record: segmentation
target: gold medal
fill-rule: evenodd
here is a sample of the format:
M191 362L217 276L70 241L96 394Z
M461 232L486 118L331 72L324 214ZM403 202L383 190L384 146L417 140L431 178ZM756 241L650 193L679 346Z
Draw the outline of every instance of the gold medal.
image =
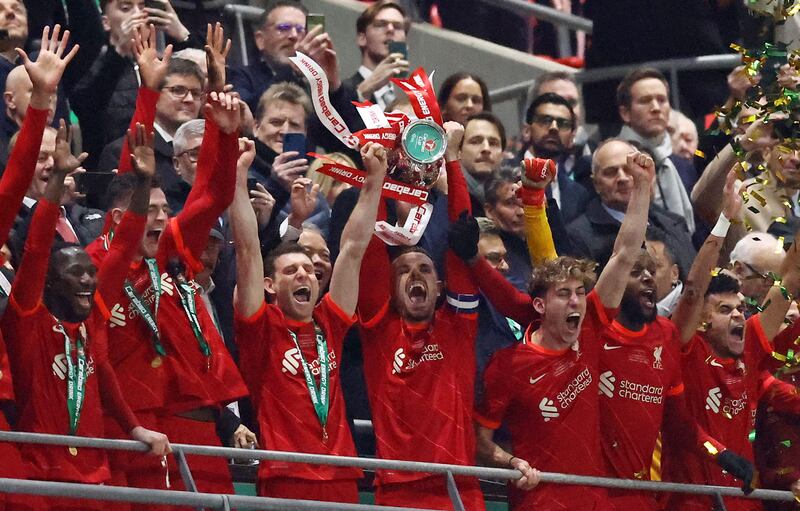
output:
M78 452L77 448L75 447L69 447L68 450L71 456L77 456Z
M160 356L156 356L151 362L151 367L153 368L157 368L161 366L163 362L162 358Z

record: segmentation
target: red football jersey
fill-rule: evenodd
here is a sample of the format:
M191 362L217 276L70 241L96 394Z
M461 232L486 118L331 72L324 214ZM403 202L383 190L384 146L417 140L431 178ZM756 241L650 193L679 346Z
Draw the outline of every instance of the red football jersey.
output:
M764 337L758 314L747 321L745 352L740 360L719 358L699 332L682 350L682 364L686 393L686 401L692 416L709 434L734 452L753 461L753 450L748 438L754 426L757 401L759 396L760 374L758 368L763 357L771 351L769 341ZM738 487L742 484L737 479L726 473L709 457L693 449L665 442L665 480L680 482ZM708 509L712 504L708 497L674 494L670 497L668 510ZM746 511L762 509L758 501L726 499L728 509Z
M474 465L475 441L472 420L474 400L475 351L474 340L477 327L476 313L460 314L446 304L437 311L429 329L419 332L409 328L387 302L384 308L367 323L361 325L361 334L365 377L368 387L379 458L468 465ZM410 481L428 477L428 474L387 470L379 472L376 478L378 484ZM412 348L412 339L424 338L420 349Z
M600 409L601 442L608 476L629 479L649 479L653 452L662 425L665 401L669 396L678 395L684 391L681 376L678 334L676 327L667 319L660 317L648 324L639 332L630 331L616 321L603 331L599 384L601 398ZM656 505L651 495L611 491L609 495L614 499L618 497L625 499L624 506L635 505L648 509Z
M246 394L246 389L237 369L199 294L194 295L199 321L212 353L209 361L201 352L171 277L163 270L160 274L161 292L157 316L157 320L166 356L158 356L153 344L151 331L134 307L127 295L122 294L117 304L110 304L109 335L114 341L110 346L110 359L117 373L121 388L132 410L160 410L170 413L177 413L201 407L230 402ZM151 311L154 307L155 295L146 264L141 261L131 266L127 276L128 280ZM105 250L102 237L86 248L97 265L102 260Z
M261 434L261 444L265 449L346 456L356 455L345 411L344 397L341 388L339 374L344 337L356 317L348 317L326 293L313 312L314 322L302 323L287 319L277 306L264 304L251 318L236 317L236 338L242 354L241 367L256 408ZM300 357L290 334L290 330L296 334L303 358L309 364L318 389L320 366L315 337L314 323L325 333L328 351L329 377L329 408L326 428L328 435L327 442L323 442L323 431L310 397ZM259 479L271 477L284 477L317 480L356 479L361 477L360 469L345 467L304 465L277 461L262 461L259 470Z
M16 430L63 435L69 434L69 417L66 398L67 386L67 369L64 336L53 330L58 322L42 303L30 311L21 311L12 295L1 324L7 338L14 340L8 347L13 370L17 407L19 414ZM106 481L110 476L105 450L79 448L73 456L66 446L28 446L19 450L26 463L29 476L34 479L95 483ZM96 306L85 323L87 341L85 346L87 365L84 401L76 435L90 437L104 437L103 414L96 370L105 352L106 337L105 320ZM62 323L73 342L78 338L78 324ZM73 361L76 356L73 349Z
M476 413L476 422L495 430L504 422L510 429L514 455L529 462L532 467L544 471L596 476L603 475L600 441L598 383L601 342L599 334L611 321L616 311L604 308L596 293L592 292L587 297L587 308L579 340L570 350L550 351L529 342L531 330L526 333L527 343L511 346L495 353L484 374L485 393ZM587 486L543 485L533 491L521 491L510 485L510 503L516 509L574 510L579 509L595 510L610 509L605 489Z

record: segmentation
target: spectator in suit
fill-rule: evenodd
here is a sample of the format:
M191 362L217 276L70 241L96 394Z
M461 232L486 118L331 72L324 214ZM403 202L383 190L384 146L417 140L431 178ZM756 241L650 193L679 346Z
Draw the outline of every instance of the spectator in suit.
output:
M485 183L485 197L484 210L488 219L492 221L497 228L506 250L506 258L508 269L505 276L518 290L526 290L532 268L525 237L524 211L522 201L518 196L517 191L521 186L519 173L505 168L491 174L491 178Z
M356 21L357 43L362 55L360 68L345 81L351 88L356 90L359 101L368 101L381 106L384 110L396 99L396 94L389 79L408 74L409 65L405 55L398 53L389 54L389 41L405 42L410 23L405 11L399 3L392 0L380 0L366 8Z
M567 233L573 246L573 253L577 256L590 258L604 267L612 253L614 241L618 232L630 199L633 188L633 180L627 168L626 156L637 149L625 140L615 138L604 141L593 154L592 167L592 178L597 196L589 202L585 212L567 226ZM648 220L651 228L657 228L664 232L672 245L681 248L676 264L683 268L690 268L696 254L684 218L663 208L657 202L650 205Z
M543 158L555 160L558 170L557 176L546 189L547 197L555 200L565 224L570 222L582 213L589 198L589 191L573 180L568 169L568 162L573 156L572 151L577 123L577 116L568 100L554 93L545 93L535 98L526 112L526 128L531 146L525 151L520 160L530 158Z
M173 138L181 124L198 117L205 94L204 89L205 77L194 62L184 59L174 58L170 60L167 73L160 88L162 92L157 102L154 126L154 148L156 155L157 172L163 189L168 195L174 195L181 187L181 179L177 174L173 164ZM99 171L108 172L117 167L124 139L122 137L110 143L102 152L98 166Z

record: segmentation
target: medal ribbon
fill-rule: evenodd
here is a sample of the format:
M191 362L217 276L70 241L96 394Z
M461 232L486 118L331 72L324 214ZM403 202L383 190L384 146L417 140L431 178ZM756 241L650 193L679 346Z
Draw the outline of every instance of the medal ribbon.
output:
M323 429L323 438L327 438L326 427L329 409L329 367L327 343L325 336L321 330L314 323L316 344L320 369L320 384L318 389L317 387L312 372L304 357L299 345L296 334L289 329L289 333L293 341L299 355L311 401L319 421Z
M57 325L53 327L53 331L63 334L64 339L67 371L67 393L66 398L69 417L69 435L75 435L78 428L81 413L84 402L86 382L87 364L84 346L85 346L85 340L80 333L75 343L76 347L77 363L74 363L72 357L72 342L60 321L56 319ZM85 327L81 324L79 331L83 331Z
M194 299L195 290L186 282L182 275L178 275L177 282L177 289L179 297L202 354L207 357L211 357L211 349L202 332L199 320L197 314L196 303Z
M161 280L158 268L155 259L149 258L144 260L147 265L149 276L155 295L153 312L151 312L140 295L136 291L130 281L126 280L124 284L124 291L130 300L138 314L145 322L152 333L152 339L155 351L161 356L165 356L166 352L160 341L160 333L158 328L156 316L158 312L161 290Z

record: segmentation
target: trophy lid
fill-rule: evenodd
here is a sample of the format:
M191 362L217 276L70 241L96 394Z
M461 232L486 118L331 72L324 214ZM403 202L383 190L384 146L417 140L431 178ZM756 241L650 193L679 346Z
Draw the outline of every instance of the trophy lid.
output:
M447 145L447 141L444 130L435 122L428 120L415 120L408 125L403 131L401 139L401 145L408 158L417 163L428 164L435 162L444 156Z

